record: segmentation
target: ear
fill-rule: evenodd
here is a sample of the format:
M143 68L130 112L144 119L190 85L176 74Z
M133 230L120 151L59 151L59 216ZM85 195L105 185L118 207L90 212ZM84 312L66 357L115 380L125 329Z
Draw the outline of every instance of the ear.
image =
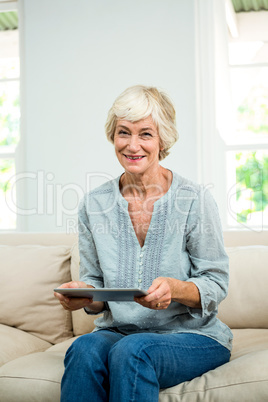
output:
M159 155L158 153L159 159L160 161L160 154L162 150L163 152L164 148L165 147L160 147L159 150Z

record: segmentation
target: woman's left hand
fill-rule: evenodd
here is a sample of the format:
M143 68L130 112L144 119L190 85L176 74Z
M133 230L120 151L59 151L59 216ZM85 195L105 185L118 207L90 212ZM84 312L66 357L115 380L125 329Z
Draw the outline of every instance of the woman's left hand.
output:
M152 284L148 290L149 295L141 297L133 298L136 302L143 306L151 309L158 310L167 309L170 304L172 300L173 280L172 278L164 277L157 277L152 283Z

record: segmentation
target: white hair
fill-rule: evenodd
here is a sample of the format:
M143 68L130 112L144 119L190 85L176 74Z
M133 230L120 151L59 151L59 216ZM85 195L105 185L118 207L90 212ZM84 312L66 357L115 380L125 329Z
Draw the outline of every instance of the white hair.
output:
M108 113L105 129L108 140L114 143L114 137L116 126L118 120L126 120L132 122L136 122L151 116L158 129L161 148L163 148L159 153L159 160L164 159L169 154L169 150L178 139L178 135L176 127L176 116L175 109L170 99L166 93L154 87L150 87L141 85L137 85L128 88L121 94L117 98Z

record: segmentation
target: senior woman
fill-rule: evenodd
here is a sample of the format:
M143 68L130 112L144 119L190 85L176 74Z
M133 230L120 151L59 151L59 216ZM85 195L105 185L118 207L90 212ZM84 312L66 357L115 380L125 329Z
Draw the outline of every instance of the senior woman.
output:
M208 190L161 166L159 162L169 154L169 150L177 139L174 108L167 94L153 87L135 86L124 91L115 101L109 112L106 127L107 137L114 145L116 155L124 170L121 176L104 184L85 195L79 207L80 282L69 282L62 287L127 288L139 288L148 290L149 295L138 298L133 302L98 302L91 299L75 299L56 294L64 308L70 310L82 308L89 314L104 313L95 321L96 327L95 332L79 337L67 351L65 359L65 371L62 381L62 401L108 401L115 402L140 401L158 402L160 389L169 387L194 378L229 361L232 342L231 330L216 317L218 304L226 297L228 284L228 259L224 250L221 227L216 204Z

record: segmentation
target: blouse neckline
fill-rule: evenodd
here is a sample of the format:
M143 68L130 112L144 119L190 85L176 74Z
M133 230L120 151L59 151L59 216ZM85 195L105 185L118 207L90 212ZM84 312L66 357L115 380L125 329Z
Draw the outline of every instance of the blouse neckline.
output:
M172 175L172 181L170 186L167 192L157 200L154 203L154 212L160 207L168 201L173 195L179 181L179 176L175 173L169 169L171 171ZM120 183L120 178L122 177L123 173L114 180L116 180L116 184L117 198L119 202L119 203L124 204L127 208L128 211L128 202L123 196L120 190L119 181Z

